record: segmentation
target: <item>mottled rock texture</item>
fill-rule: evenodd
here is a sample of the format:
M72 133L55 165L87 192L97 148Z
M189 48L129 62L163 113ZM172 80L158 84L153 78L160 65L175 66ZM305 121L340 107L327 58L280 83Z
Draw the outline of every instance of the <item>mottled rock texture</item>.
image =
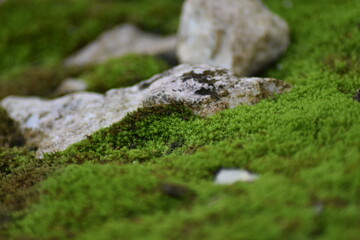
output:
M180 61L184 63L197 64L208 64L225 68L230 69L238 76L250 76L261 70L276 59L285 52L289 44L289 29L287 23L279 17L273 13L259 0L188 0L184 3L179 31L179 39L177 53Z
M98 39L86 46L81 50L68 58L65 62L66 65L71 66L78 66L101 63L111 58L118 57L131 53L154 55L168 55L175 51L176 47L177 37L175 36L164 37L142 31L132 24L124 24L114 28L103 33Z
M284 92L290 89L290 85L280 80L265 78L237 78L230 70L204 65L192 66L187 64L183 64L131 87L119 89L113 89L103 94L81 92L69 95L53 100L45 100L35 97L6 97L0 104L19 125L27 140L27 144L39 147L38 152L40 158L44 152L50 152L64 150L70 145L83 139L95 131L108 126L120 120L128 113L142 107L154 106L172 103L181 102L190 108L198 115L207 116L222 110L245 104L254 104L267 97Z

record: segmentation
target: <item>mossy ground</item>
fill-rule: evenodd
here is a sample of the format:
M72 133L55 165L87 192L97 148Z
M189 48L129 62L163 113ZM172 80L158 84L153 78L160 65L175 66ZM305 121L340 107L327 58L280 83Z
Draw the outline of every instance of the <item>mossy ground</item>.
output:
M138 25L141 29L165 35L175 33L178 23L181 5L183 0L172 0L170 5L168 0L138 0L134 1L122 0L52 0L48 1L40 0L17 0L4 3L0 8L0 20L1 24L0 33L0 99L10 94L19 95L32 95L51 96L51 91L55 89L62 80L67 77L77 77L87 69L69 69L62 67L64 59L98 37L103 31L122 23L132 22Z
M129 54L118 58L110 59L104 63L98 66L94 67L94 70L86 72L81 78L85 79L88 84L88 90L91 91L104 92L110 89L115 88L126 87L134 85L139 82L147 79L166 70L170 67L165 61L152 56L141 55L135 54Z
M222 112L208 118L197 117L180 105L140 110L127 116L124 120L94 134L82 142L72 146L64 152L48 155L43 160L35 160L32 151L21 148L1 150L1 197L3 207L0 211L2 234L8 238L23 239L217 239L358 239L360 234L360 104L354 97L360 86L360 19L360 3L356 0L300 0L286 1L264 0L269 7L287 20L292 30L292 45L284 57L263 75L282 79L294 85L292 91L275 99L263 101L255 106L244 106ZM215 173L222 168L244 168L260 175L260 179L252 183L238 183L228 186L218 186L213 183ZM30 184L13 184L23 181Z

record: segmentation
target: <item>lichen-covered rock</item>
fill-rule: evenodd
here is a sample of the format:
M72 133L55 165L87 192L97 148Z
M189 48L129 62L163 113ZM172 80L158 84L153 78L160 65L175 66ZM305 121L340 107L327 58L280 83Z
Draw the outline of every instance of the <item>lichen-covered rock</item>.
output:
M110 58L119 57L131 53L154 55L171 55L172 52L175 52L176 47L177 37L175 36L164 37L142 31L132 24L124 24L114 28L103 33L100 37L66 60L65 64L69 66L80 66L88 64L95 64L104 62Z
M53 100L44 100L33 97L8 97L1 101L1 106L8 111L10 117L18 123L27 140L28 144L38 146L38 157L42 156L43 152L50 152L64 150L70 145L83 139L97 130L108 126L122 119L126 114L139 108L181 102L190 108L197 114L204 116L210 115L222 110L244 104L254 104L264 98L281 93L289 89L290 85L280 80L256 78L238 78L228 70L204 65L193 66L184 64L155 76L132 87L109 90L105 95L93 93L76 93Z
M222 110L229 108L233 108L239 105L251 105L257 103L262 99L272 96L276 93L281 93L289 89L290 85L280 80L268 78L237 78L230 70L204 65L191 66L187 64L183 64L173 69L152 78L139 84L140 88L150 85L142 101L144 106L154 106L162 104L167 104L175 102L181 102L188 106L197 114L204 116L210 115Z
M180 62L194 64L208 64L230 69L238 76L249 76L260 70L283 54L289 45L289 29L287 23L279 17L268 10L260 0L187 0L183 7L181 22L179 30L179 39L177 52Z

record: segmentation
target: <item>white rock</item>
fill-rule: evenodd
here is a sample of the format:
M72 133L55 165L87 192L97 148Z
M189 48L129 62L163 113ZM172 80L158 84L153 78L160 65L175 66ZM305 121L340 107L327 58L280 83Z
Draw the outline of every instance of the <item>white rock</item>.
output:
M215 179L215 183L218 184L222 184L227 185L232 184L236 182L252 182L258 179L259 177L258 175L254 174L251 173L246 170L242 169L221 169L217 174Z
M229 70L203 65L194 66L183 64L132 87L110 90L105 95L93 93L80 92L61 97L54 100L44 100L34 97L8 97L1 101L0 105L8 111L10 117L18 122L24 134L28 144L38 146L38 156L41 157L43 152L50 152L64 150L70 145L79 141L96 131L120 120L128 113L142 107L153 106L181 102L193 109L195 113L205 116L213 114L221 110L244 104L254 104L264 98L269 97L275 94L282 93L290 89L290 85L280 80L256 78L239 78L233 75Z
M111 58L122 56L129 53L134 53L154 55L169 54L169 52L175 52L177 41L177 36L162 37L154 34L143 32L135 26L131 24L125 24L116 27L103 33L100 37L66 60L65 64L69 66L73 65L78 66L89 64L95 64L103 62Z
M179 38L177 54L181 62L193 64L207 64L230 69L238 76L249 76L261 70L276 59L285 52L289 44L289 29L287 23L279 17L268 10L264 4L259 0L187 0L184 4L181 19L181 23L179 29Z
M81 79L70 78L65 80L64 80L55 91L54 94L56 96L60 96L71 93L75 92L84 91L86 90L88 86L86 82L85 81Z

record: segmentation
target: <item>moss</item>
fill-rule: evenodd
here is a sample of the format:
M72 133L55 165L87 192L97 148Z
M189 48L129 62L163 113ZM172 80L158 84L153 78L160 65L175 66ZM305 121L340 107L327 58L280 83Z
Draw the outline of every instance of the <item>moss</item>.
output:
M86 164L82 166L71 166L66 168L42 185L41 189L42 195L40 201L48 206L34 209L37 213L30 218L25 218L21 225L26 226L23 230L23 236L34 237L40 236L43 238L58 238L62 239L75 237L77 232L87 229L91 226L95 227L104 221L115 220L130 219L134 221L141 221L138 217L145 214L152 214L159 211L166 212L173 208L178 208L187 202L181 199L175 198L163 193L159 188L164 180L153 173L151 169L143 166L129 165L125 166L103 165L92 165ZM49 221L40 221L45 218ZM142 183L146 181L146 186ZM71 229L66 228L71 225ZM78 181L80 177L82 181Z
M88 82L89 90L92 91L104 92L110 89L115 88L126 87L134 85L140 81L148 79L154 75L164 71L170 67L163 61L155 57L138 55L134 54L130 54L122 57L110 60L105 63L98 66L92 71L85 74L82 78Z
M68 68L60 66L51 66L47 67L30 67L25 69L20 73L10 76L2 78L0 76L0 99L10 95L27 95L34 96L32 95L47 97L53 97L54 91L59 86L61 82L68 78L75 78L84 72L89 71L93 68L91 67L76 67Z
M87 161L100 162L114 161L124 163L130 163L134 161L143 162L153 158L169 154L179 148L184 148L186 144L184 141L186 133L179 131L189 121L196 118L190 110L183 106L178 104L172 104L174 105L160 106L140 109L133 113L129 114L121 121L101 130L90 136L85 140L71 146L64 152L55 154L55 156L65 162L69 161L79 163ZM51 154L46 157L53 158Z
M8 115L5 109L4 109L0 107L0 147L11 147L16 146L23 145L25 141L17 125Z
M42 239L60 238L67 239L218 239L225 237L231 239L357 239L359 235L360 187L360 144L359 103L352 98L360 85L359 71L356 62L359 58L359 10L357 0L292 0L293 8L281 1L263 0L269 7L287 19L292 29L292 45L285 56L264 75L271 77L278 77L296 86L288 93L252 106L243 106L227 110L207 118L194 117L188 110L180 105L144 109L127 116L124 120L98 132L63 152L45 156L44 162L70 166L60 169L35 187L40 193L38 201L30 206L22 216L16 217L11 210L7 216L13 216L8 233L13 237L30 237ZM258 174L261 178L253 183L238 183L228 186L218 186L213 183L215 173L222 168L244 168Z
M13 221L14 217L13 213L17 211L17 215L24 215L22 211L34 202L36 202L38 194L37 193L33 186L45 179L47 175L55 169L54 165L35 158L35 152L25 148L8 148L0 147L0 220L0 236L4 236L5 240L7 237L6 229L9 223Z
M37 0L28 1L26 0L9 1L2 5L0 9L0 22L4 23L0 31L1 38L0 43L0 54L2 57L0 63L0 75L6 75L22 71L24 67L37 66L42 66L50 64L58 63L64 58L91 41L105 30L122 23L127 22L132 22L144 29L150 31L156 31L165 34L172 33L176 31L182 0L175 0L170 3L165 0L160 0L155 2L147 0L134 1L120 0L110 0L106 1L98 0L68 0L64 1L54 0L49 1Z

